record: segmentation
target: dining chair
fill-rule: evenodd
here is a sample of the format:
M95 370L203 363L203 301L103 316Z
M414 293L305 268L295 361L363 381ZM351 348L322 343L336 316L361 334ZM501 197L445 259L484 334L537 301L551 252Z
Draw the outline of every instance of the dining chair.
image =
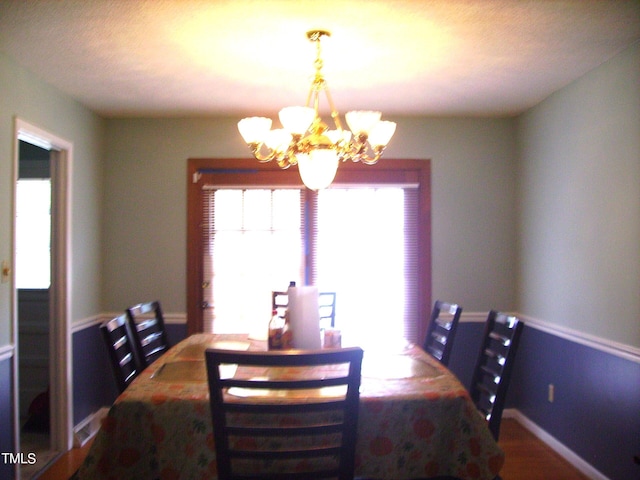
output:
M336 297L336 292L319 292L319 302L320 324L321 328L334 328L335 326Z
M320 328L335 328L336 297L336 292L319 292L318 298L320 321ZM272 309L277 310L279 315L283 315L288 305L288 296L286 291L272 291Z
M448 366L449 361L458 324L463 309L459 305L437 300L434 305L423 346L425 351L444 365Z
M277 310L279 315L283 316L285 311L288 306L288 295L287 291L272 291L272 309Z
M153 301L151 302L141 303L131 307L127 308L126 313L132 336L136 354L141 367L144 369L152 363L169 349L170 345L168 341L166 331L162 309L159 301Z
M511 375L524 323L516 317L493 310L489 314L486 321L481 346L473 374L470 390L471 397L477 408L488 422L488 426L496 441L498 441L501 420Z
M218 473L220 480L251 479L305 479L336 478L340 480L353 480L359 404L359 390L363 352L359 347L331 350L306 350L258 352L208 349L205 354L210 392L210 400ZM237 366L233 377L223 370L229 366ZM254 376L256 369L262 373Z
M141 370L135 355L131 332L127 320L127 315L123 314L101 324L99 327L109 354L109 358L119 391L121 394L135 378Z

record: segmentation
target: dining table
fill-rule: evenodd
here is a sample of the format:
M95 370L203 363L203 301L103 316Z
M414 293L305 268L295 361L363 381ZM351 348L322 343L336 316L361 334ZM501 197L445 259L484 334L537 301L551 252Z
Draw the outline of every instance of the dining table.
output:
M445 476L452 476L464 480L493 480L504 464L504 454L489 430L486 421L478 412L467 391L454 374L414 343L399 346L365 349L362 369L356 452L356 477L383 480L399 480ZM103 421L86 458L77 473L79 479L193 480L217 479L217 470L205 359L205 351L209 348L237 350L267 350L266 341L243 334L216 334L198 333L185 338L143 371L115 401Z

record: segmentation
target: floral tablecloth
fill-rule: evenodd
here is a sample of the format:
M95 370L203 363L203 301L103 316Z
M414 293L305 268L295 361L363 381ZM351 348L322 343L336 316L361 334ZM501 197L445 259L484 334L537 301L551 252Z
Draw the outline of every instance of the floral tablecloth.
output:
M466 390L452 373L413 344L392 352L365 351L362 374L356 462L356 477L399 480L442 475L450 475L463 479L493 479L503 465L504 455L494 440L485 422L477 412ZM79 479L134 479L139 480L216 479L216 465L204 354L205 348L264 349L264 342L250 341L246 335L195 334L181 342L143 372L118 398L110 410L79 472Z

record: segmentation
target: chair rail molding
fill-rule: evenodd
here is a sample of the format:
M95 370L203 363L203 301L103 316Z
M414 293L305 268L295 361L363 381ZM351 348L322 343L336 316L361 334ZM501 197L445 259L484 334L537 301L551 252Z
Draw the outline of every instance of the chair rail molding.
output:
M4 361L9 359L12 358L15 352L15 346L12 344L6 344L8 345L0 346L0 361Z
M516 312L508 312L509 314L517 316L529 327L605 352L636 363L640 363L640 348L596 336L558 325ZM99 324L108 319L118 316L121 312L105 312L77 321L72 324L72 334L89 327ZM463 312L460 319L460 323L482 323L486 321L488 312ZM186 313L177 312L164 314L166 324L186 325L187 317ZM8 347L0 347L0 360L3 353L3 349Z
M122 314L122 312L103 312L96 315L79 320L73 323L71 327L72 334L79 332L87 328L99 325L105 321ZM165 324L186 325L186 313L169 313L164 315Z
M509 312L509 314L517 317L523 321L527 326L564 339L622 358L636 363L640 363L640 348L630 345L589 334L565 327L516 312ZM487 312L463 312L460 319L460 323L480 323L486 321L487 316Z
M636 363L640 363L640 348L631 345L625 344L572 329L524 315L515 314L528 326L564 339L628 360Z

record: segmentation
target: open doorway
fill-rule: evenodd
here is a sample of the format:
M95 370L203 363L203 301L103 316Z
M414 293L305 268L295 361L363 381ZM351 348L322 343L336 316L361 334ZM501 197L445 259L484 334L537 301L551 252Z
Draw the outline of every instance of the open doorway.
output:
M72 445L72 405L70 319L69 288L70 259L69 208L70 200L69 177L72 155L72 143L16 118L15 125L15 165L13 290L14 298L12 305L13 327L13 339L16 350L14 357L14 443L20 453L35 453L36 465L20 465L16 478L31 478L59 453L68 450ZM35 215L25 228L20 222L30 215ZM29 251L39 242L41 254ZM33 434L37 434L37 443L32 443Z
M20 451L35 454L36 464L22 467L22 478L32 478L41 465L46 465L56 454L51 445L49 369L50 371L50 334L51 238L51 185L50 150L19 139L18 179L16 184L15 281L17 295L18 355L18 396L20 427Z

